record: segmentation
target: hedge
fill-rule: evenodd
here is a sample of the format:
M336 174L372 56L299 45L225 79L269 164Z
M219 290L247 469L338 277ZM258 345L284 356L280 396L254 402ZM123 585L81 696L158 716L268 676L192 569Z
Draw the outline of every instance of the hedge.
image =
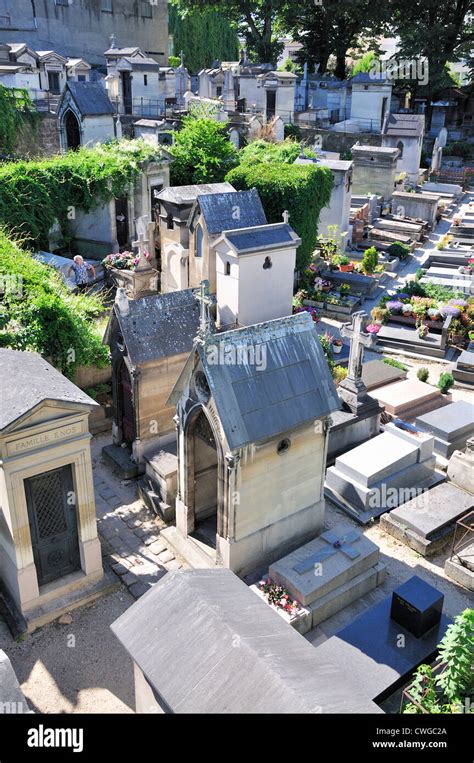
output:
M297 251L297 269L303 269L309 264L316 245L320 211L329 203L333 184L332 173L328 168L312 165L299 165L280 163L270 164L262 163L253 165L245 163L229 171L225 179L238 190L256 188L260 196L269 223L281 222L283 211L288 210L290 217L290 223L303 241Z

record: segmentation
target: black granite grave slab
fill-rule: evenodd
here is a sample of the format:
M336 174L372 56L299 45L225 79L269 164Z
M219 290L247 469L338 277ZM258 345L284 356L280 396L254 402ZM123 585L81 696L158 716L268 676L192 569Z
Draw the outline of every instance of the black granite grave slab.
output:
M432 628L440 622L444 598L443 594L417 576L414 576L392 593L391 618L408 630L418 638L424 635Z
M391 618L392 594L369 609L317 648L316 652L322 667L329 658L335 661L341 669L355 680L361 694L379 702L389 696L399 687L410 679L414 671L420 664L432 662L436 658L438 644L442 639L451 620L443 613L438 624L420 638L415 637L411 632Z

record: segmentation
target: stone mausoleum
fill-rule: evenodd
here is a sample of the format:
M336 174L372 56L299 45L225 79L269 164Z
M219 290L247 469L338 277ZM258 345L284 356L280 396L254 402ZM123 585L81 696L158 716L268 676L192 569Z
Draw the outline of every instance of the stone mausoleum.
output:
M104 584L100 543L97 534L88 420L89 413L96 403L36 353L0 349L0 396L2 403L0 414L0 575L3 596L19 621L21 630L31 629L100 594Z

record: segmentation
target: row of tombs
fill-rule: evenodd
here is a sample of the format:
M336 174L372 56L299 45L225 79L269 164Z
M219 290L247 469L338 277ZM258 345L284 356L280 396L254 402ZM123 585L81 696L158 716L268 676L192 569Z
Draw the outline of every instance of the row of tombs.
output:
M470 528L469 540L446 562L446 573L463 587L473 590L472 556L474 424L473 405L456 402L429 385L399 377L400 372L378 361L363 364L364 352L375 340L366 330L366 315L357 312L341 332L350 340L347 377L336 389L310 314L292 314L293 273L299 240L287 221L268 225L256 192L227 191L203 196L194 210L201 228L200 289L187 288L129 299L124 289L118 289L105 338L112 354L114 407L113 444L104 448L104 457L125 477L137 479L141 497L169 525L160 533L181 557L199 555L202 568L227 568L241 576L262 568L293 595L300 607L288 620L301 632L306 632L383 582L386 571L377 546L346 522L324 533L326 497L363 526L380 515L384 528L423 555L435 553L452 539L456 525ZM114 588L114 575L103 569L96 522L88 418L96 403L36 354L1 349L3 407L0 419L1 489L0 571L4 596L20 629L29 630ZM321 563L323 573L315 576L313 568ZM437 619L438 631L447 621Z

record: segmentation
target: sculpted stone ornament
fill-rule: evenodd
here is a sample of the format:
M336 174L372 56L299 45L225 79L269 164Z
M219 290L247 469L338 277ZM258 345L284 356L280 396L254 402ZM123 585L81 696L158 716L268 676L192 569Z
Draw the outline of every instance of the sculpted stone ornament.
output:
M352 319L352 324L346 323L341 327L341 336L350 338L350 351L348 365L348 375L339 386L338 390L339 396L352 413L358 414L371 408L379 406L377 401L368 395L366 387L362 379L363 352L365 347L373 347L376 340L375 336L366 332L365 329L368 318L366 312L360 311L353 314Z

